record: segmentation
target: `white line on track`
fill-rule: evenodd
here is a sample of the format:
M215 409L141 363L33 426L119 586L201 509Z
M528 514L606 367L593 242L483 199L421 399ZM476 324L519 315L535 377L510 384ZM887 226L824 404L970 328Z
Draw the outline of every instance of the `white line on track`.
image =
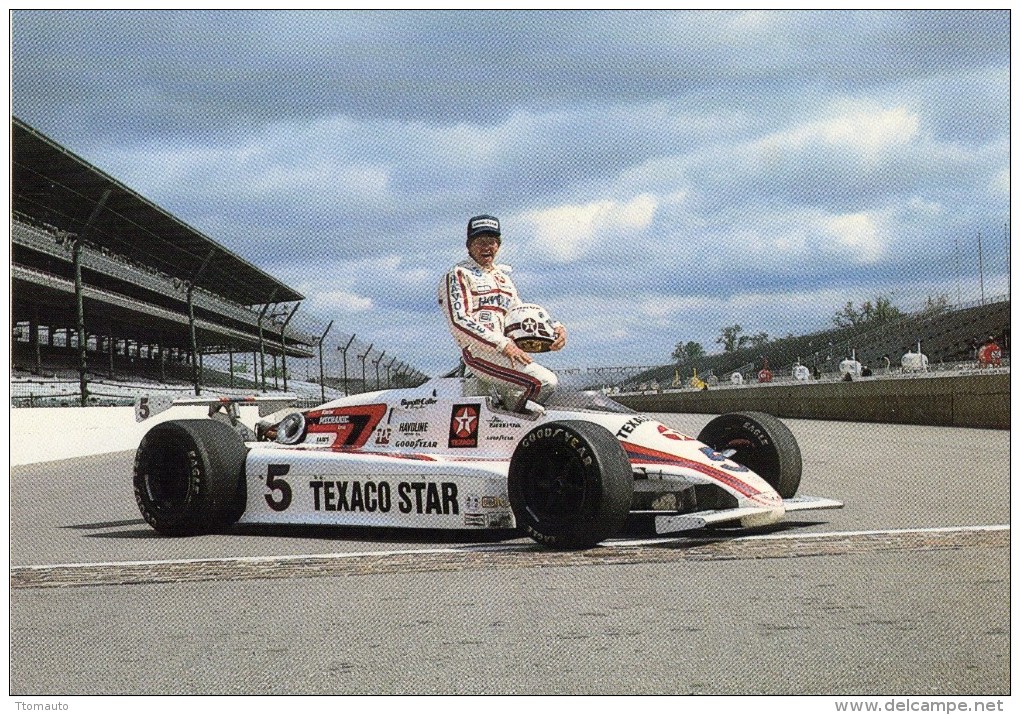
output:
M453 548L444 548L389 550L336 553L276 555L244 557L219 557L141 561L78 563L20 566L11 569L21 571L56 569L148 566L196 564L243 564L300 562L310 560L337 560L353 558L386 557L409 555L454 554L489 552L519 552L537 550L543 548L536 544L472 544ZM737 536L727 540L734 541L830 539L861 536L1002 531L1010 531L1010 525L976 525L972 526L912 528L900 529L770 534ZM604 543L603 547L620 548L657 545L686 541L699 541L690 537L666 537L634 540L612 540Z
M750 535L733 537L730 541L785 540L797 540L817 538L838 538L845 537L935 533L957 533L1010 530L1010 525L975 525L973 526L909 528L902 529L816 532L771 534ZM643 546L690 540L689 537L666 537L635 540L616 540L603 544L607 546Z

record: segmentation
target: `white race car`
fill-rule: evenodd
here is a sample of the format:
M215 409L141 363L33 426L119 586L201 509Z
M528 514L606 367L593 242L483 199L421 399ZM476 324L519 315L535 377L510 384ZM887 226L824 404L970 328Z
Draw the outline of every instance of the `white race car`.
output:
M141 513L152 528L165 535L188 535L219 531L234 523L392 527L419 529L516 529L548 547L586 549L621 532L630 517L664 535L716 525L761 526L776 523L793 510L839 508L838 500L795 496L801 478L801 455L793 434L778 419L764 413L733 413L716 417L694 439L618 404L601 394L561 390L543 408L530 402L527 415L504 410L469 377L435 378L416 388L378 391L337 399L310 410L278 412L253 432L239 421L238 404L261 402L267 398L185 398L172 404L209 404L211 419L162 421L142 438L134 463L134 490ZM138 420L166 407L144 399L135 407Z

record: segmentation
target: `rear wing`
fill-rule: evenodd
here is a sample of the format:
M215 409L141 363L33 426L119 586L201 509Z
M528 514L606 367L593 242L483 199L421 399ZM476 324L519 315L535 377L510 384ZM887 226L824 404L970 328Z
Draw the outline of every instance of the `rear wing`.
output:
M174 398L167 396L142 396L136 399L134 406L136 422L141 422L174 406L208 406L210 416L221 409L236 420L237 408L242 405L257 405L260 418L296 404L294 399L265 396L248 396L192 397Z

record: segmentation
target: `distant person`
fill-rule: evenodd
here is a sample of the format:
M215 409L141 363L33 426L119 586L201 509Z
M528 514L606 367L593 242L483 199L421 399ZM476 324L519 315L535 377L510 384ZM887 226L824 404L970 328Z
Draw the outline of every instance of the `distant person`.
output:
M1000 367L1002 359L1002 350L996 341L995 336L990 334L978 350L978 359L979 367Z
M555 391L559 381L555 373L535 362L531 356L504 334L506 316L510 309L523 303L509 275L510 267L494 264L501 245L501 229L499 219L489 215L477 215L468 220L466 245L469 258L455 265L445 276L439 288L438 299L447 319L452 336L460 348L463 362L480 380L495 389L508 409L524 413L528 399L541 404ZM554 323L555 339L549 346L549 350L561 350L566 343L567 331L560 323Z

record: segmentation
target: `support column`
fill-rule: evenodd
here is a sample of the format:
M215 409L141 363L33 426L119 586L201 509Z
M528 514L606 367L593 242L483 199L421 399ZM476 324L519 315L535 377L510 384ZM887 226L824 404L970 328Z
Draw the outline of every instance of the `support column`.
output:
M284 386L284 391L287 392L287 384L286 341L285 332L290 321L300 306L300 301L294 307L284 322L281 331L281 342L283 349L282 354Z
M192 356L192 371L194 392L196 396L201 395L201 369L197 358L198 354L198 350L193 297L194 284L189 282L187 293L187 304L189 320L189 328L190 344Z
M80 238L75 240L72 251L74 268L74 285L75 291L77 324L76 329L78 341L78 366L81 406L85 407L88 403L87 360L83 300L83 286L81 272L81 260L82 242ZM70 334L67 341L70 348Z

